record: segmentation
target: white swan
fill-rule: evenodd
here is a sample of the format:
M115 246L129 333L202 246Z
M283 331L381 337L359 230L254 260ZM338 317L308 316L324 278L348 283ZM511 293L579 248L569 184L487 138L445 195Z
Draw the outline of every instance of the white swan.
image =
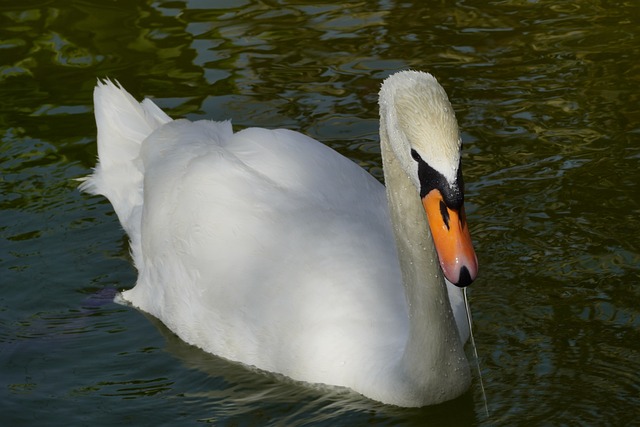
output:
M94 93L99 163L80 189L109 198L131 242L132 255L139 274L135 287L122 293L123 299L158 318L183 340L214 354L306 382L345 386L375 400L401 406L425 406L460 396L470 385L470 373L462 346L469 333L460 289L444 282L441 267L449 281L465 287L476 277L477 263L465 221L460 164L460 139L456 119L444 90L430 74L405 70L386 79L380 92L380 136L386 188L356 164L315 140L293 131L252 128L233 133L230 122L172 120L148 99L139 104L125 90L108 81L98 83ZM435 236L438 259L428 227Z

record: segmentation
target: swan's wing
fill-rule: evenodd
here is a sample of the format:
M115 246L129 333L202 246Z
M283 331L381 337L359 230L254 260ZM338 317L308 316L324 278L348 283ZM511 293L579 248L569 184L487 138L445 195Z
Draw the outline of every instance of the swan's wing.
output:
M221 131L216 123L175 121L160 128L145 141L142 154L145 170L142 233L143 258L137 286L123 295L135 305L155 315L188 342L202 346L205 350L228 358L311 381L323 380L319 371L307 371L308 366L344 365L343 375L349 375L348 361L367 360L376 345L399 348L406 330L406 310L383 186L357 165L318 142L295 132L248 129L232 135Z

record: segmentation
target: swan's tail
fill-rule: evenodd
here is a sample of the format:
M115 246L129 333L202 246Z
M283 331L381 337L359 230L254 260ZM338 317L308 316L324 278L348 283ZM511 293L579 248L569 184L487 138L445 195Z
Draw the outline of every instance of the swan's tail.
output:
M103 195L109 199L124 229L132 240L133 251L139 233L143 193L143 166L138 159L143 140L157 128L172 120L150 100L146 99L140 104L118 84L106 80L99 81L94 91L95 116L97 128L98 162L92 174L82 179L81 190L93 194Z

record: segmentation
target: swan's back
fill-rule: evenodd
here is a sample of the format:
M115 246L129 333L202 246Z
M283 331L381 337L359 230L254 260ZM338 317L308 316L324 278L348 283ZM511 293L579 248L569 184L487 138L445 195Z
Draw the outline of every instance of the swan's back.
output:
M247 129L219 142L207 135L218 123L175 121L155 131L143 144L142 157L145 169L144 207L142 222L142 269L136 287L123 295L134 304L158 317L186 341L227 358L311 382L348 383L357 363L364 363L372 355L380 354L381 347L399 345L391 340L402 339L404 303L396 267L379 267L395 255L384 205L385 195L381 185L347 159L301 134L284 130ZM371 293L371 287L378 283L379 291ZM163 298L156 297L161 286Z

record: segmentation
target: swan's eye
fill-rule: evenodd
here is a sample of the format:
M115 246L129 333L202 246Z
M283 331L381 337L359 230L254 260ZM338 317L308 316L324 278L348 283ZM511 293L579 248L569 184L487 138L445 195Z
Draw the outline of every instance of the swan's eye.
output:
M439 205L442 218L444 223L448 230L449 228L450 230L449 221L450 219L447 207L443 201L442 202L441 200Z
M411 155L414 160L418 162L420 162L422 160L420 156L415 149L412 149L411 151Z

